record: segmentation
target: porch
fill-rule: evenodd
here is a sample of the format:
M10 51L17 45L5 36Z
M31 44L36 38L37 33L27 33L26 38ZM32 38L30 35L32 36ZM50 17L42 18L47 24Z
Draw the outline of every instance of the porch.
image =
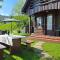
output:
M26 39L29 40L35 40L48 42L60 43L60 37L54 36L45 35L41 35L38 33L33 33Z
M56 10L50 10L52 11L40 12L35 14L30 17L30 27L34 27L32 28L30 28L30 33L34 33L37 31L38 32L39 31L40 36L41 34L45 35L54 36L60 36L60 11ZM34 32L32 32L32 31L33 31Z

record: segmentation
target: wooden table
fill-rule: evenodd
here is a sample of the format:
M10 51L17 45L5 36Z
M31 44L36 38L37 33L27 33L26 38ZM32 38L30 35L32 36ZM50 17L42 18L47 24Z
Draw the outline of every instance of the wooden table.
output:
M0 60L3 60L3 56L4 52L3 51L6 47L7 49L7 46L13 45L9 43L13 41L12 40L8 35L0 35Z
M21 45L21 39L26 37L24 36L13 35L12 38L13 46L10 47L10 52L13 53L17 52Z
M26 37L24 36L12 35L0 35L0 44L1 44L5 46L5 44L9 46L11 48L9 48L11 53L14 52L15 52L20 48L21 44L21 39ZM1 51L4 49L2 48L0 50ZM2 44L2 43L3 43L4 44ZM7 47L7 46L6 45L6 47ZM1 53L1 55L2 55L2 54Z

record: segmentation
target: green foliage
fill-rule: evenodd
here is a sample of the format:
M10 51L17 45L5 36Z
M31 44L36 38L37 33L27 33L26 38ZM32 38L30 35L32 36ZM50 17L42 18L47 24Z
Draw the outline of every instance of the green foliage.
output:
M23 15L19 16L12 16L12 18L19 20L20 20L19 24L17 25L22 28L23 28L23 27L28 25L29 23L29 17L26 15Z
M11 31L11 23L9 23L3 24L3 22L0 26L0 30L7 30ZM12 25L12 30L18 29L17 28L17 26L15 22L13 22Z
M31 34L25 33L20 33L20 35L25 36L29 36Z
M11 18L13 18L17 20L21 20L20 21L18 25L19 29L21 29L26 26L27 26L29 22L28 23L29 17L27 15L23 15L21 11L24 5L26 0L18 0L18 1L15 5L12 10Z
M23 6L24 5L26 0L18 0L18 1L15 5L12 10L12 14L10 15L16 16L17 14L17 16L21 15L21 11Z

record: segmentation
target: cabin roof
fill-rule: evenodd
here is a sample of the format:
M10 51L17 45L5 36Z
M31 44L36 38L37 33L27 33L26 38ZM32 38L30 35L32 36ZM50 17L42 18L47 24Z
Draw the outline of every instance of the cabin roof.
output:
M26 11L29 5L30 5L30 1L32 0L26 0L26 1L22 9L22 12L25 13L26 13Z

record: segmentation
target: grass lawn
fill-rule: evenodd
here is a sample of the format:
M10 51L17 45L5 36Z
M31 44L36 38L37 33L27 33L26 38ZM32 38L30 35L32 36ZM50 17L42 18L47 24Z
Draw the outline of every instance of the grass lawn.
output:
M53 56L55 60L60 60L60 44L58 43L45 43L43 46L44 51L48 53L52 56Z
M10 55L10 51L7 49L4 50L4 60L40 60L40 59L39 55L38 57L36 53L27 49L23 47L22 47L21 51L19 48L18 52L12 55Z
M10 55L10 51L7 49L4 50L4 59L2 60L40 60L40 57L33 51L26 49L24 45L23 46L22 44L21 49L19 49L17 53ZM44 43L42 47L43 47L44 51L51 55L53 58L53 60L60 60L60 44L58 43L51 43L48 42ZM37 43L39 43L37 41L33 43L32 46L33 46Z

